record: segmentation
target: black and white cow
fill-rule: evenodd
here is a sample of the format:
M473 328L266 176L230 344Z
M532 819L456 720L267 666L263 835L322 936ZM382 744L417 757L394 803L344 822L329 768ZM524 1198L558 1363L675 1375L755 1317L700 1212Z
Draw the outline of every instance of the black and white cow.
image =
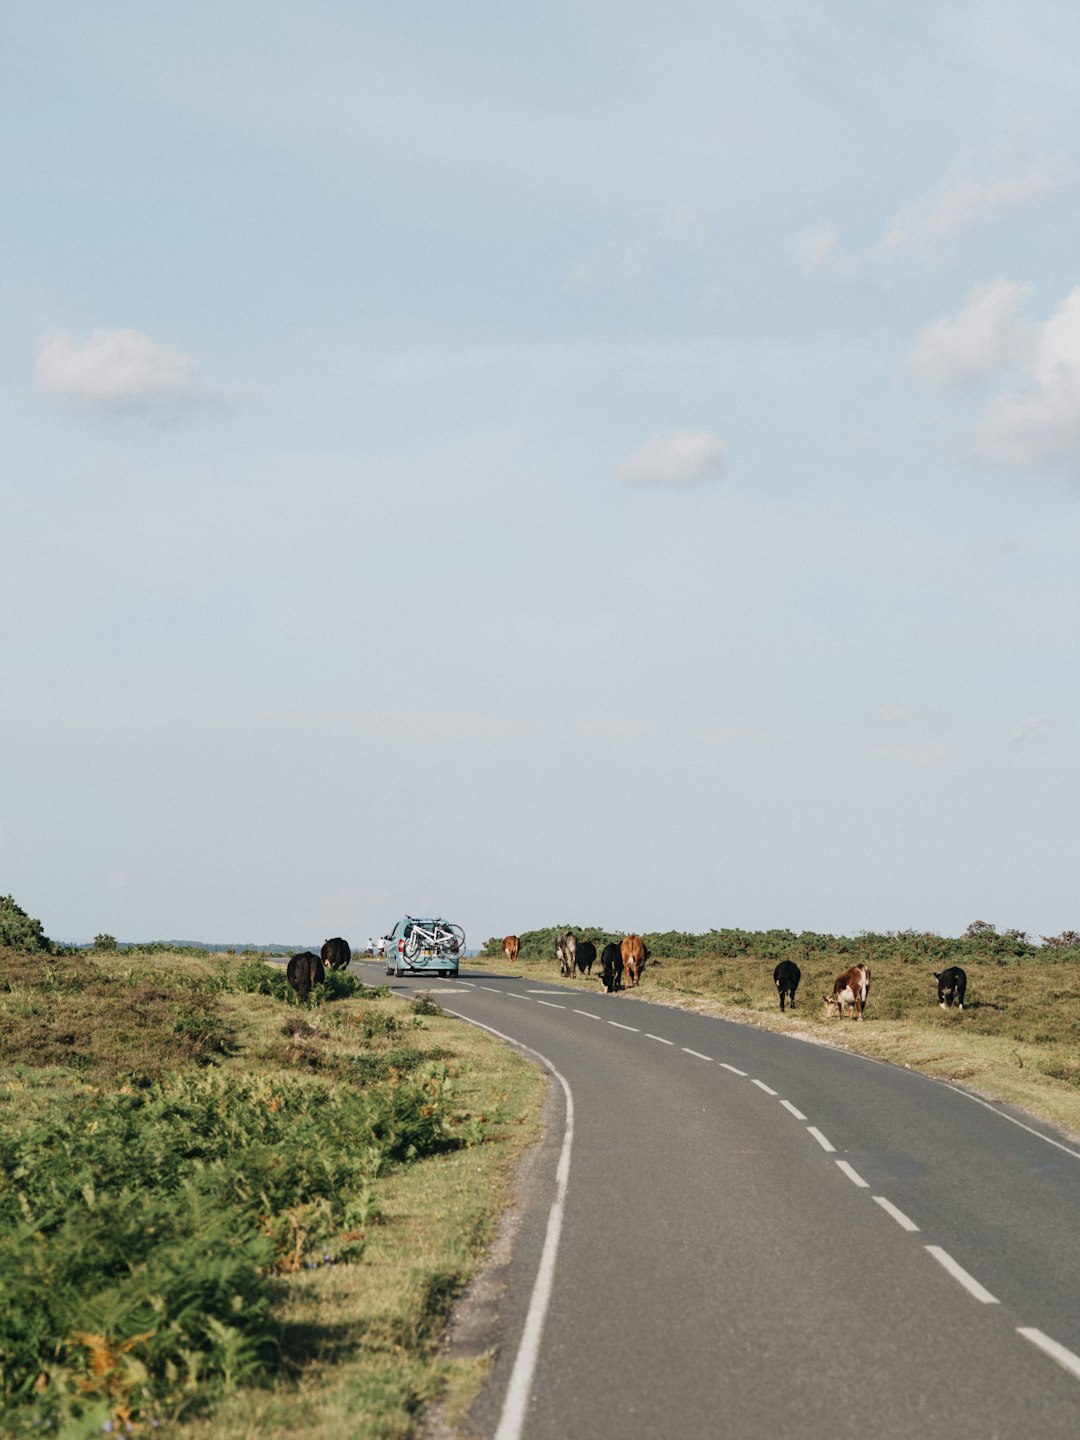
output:
M934 977L938 984L939 1005L943 1008L950 1007L955 1003L963 1010L967 979L966 973L960 966L954 965L939 973L935 972Z
M776 966L773 973L773 978L779 993L779 1003L781 1011L785 1011L785 995L790 1001L791 1008L795 1008L795 994L801 979L801 970L795 962L788 960L782 960Z

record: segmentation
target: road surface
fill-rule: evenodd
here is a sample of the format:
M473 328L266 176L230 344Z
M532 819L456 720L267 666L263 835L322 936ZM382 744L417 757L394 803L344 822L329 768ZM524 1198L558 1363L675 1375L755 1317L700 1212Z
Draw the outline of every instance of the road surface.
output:
M632 1440L636 1437L905 1440L1029 1440L1080 1435L1080 1147L1034 1120L915 1073L780 1034L604 992L595 981L570 987L529 977L466 973L452 981L413 976L386 982L402 996L428 989L443 1007L526 1048L554 1075L552 1121L536 1164L500 1306L498 1356L466 1429L499 1440ZM372 983L387 981L381 968L360 962L355 968Z

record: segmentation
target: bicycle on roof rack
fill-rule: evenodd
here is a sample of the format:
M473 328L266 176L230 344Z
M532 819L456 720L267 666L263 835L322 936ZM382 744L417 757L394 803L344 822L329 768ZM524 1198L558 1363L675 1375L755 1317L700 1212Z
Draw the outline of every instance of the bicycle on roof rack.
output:
M465 937L463 928L439 918L421 918L406 916L396 924L387 939L385 962L386 973L401 976L408 970L434 972L446 979L457 973L460 959L465 953Z

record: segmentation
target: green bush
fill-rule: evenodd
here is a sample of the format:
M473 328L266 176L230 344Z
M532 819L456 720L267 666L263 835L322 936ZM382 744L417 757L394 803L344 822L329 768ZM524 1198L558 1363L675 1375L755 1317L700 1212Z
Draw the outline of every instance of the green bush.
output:
M10 896L0 896L0 946L29 951L51 952L54 948L50 939L44 935L40 921L29 916Z

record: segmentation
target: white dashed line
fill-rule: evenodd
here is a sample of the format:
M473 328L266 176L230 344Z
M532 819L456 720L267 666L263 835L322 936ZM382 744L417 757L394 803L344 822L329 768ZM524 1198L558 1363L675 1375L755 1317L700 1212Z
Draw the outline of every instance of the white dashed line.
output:
M594 1020L600 1020L602 1017L592 1012L588 1012L575 1008L573 1013L581 1015Z
M484 985L477 987L492 993L502 994L504 992L495 987Z
M835 1162L839 1169L859 1188L869 1188L868 1182L863 1179L847 1161L840 1159Z
M789 1101L785 1099L780 1101L783 1108L784 1108L797 1119L801 1121L805 1121L807 1117L796 1107Z
M751 1083L766 1093L771 1096L776 1097L778 1093L777 1091L758 1079L752 1079Z
M745 1078L748 1073L725 1062L719 1062L722 1068L738 1076Z
M667 1045L673 1045L674 1042L659 1036L646 1032L646 1037Z
M541 999L536 1002L549 1008L559 1008L563 1009L567 1008L565 1005Z
M872 1196L873 1200L884 1210L905 1230L909 1232L918 1232L920 1227L894 1205L885 1196Z
M508 990L504 992L509 998L517 998L527 1002L529 1002L529 996Z
M1019 1327L1016 1332L1042 1350L1076 1378L1080 1378L1080 1357L1036 1328L1030 1327Z
M536 995L557 995L563 993L562 991L551 991L544 989L527 989L526 993Z
M824 1136L820 1130L813 1126L807 1126L808 1134L812 1135L825 1151L831 1153L835 1152L835 1146Z
M638 1027L634 1027L610 1020L607 1023L612 1026L636 1033L640 1033Z
M1000 1302L953 1259L948 1253L938 1246L927 1245L924 1249L960 1284L979 1302L985 1304L997 1304Z
M681 1047L683 1052L711 1063L712 1061L712 1057L710 1057L687 1047Z

